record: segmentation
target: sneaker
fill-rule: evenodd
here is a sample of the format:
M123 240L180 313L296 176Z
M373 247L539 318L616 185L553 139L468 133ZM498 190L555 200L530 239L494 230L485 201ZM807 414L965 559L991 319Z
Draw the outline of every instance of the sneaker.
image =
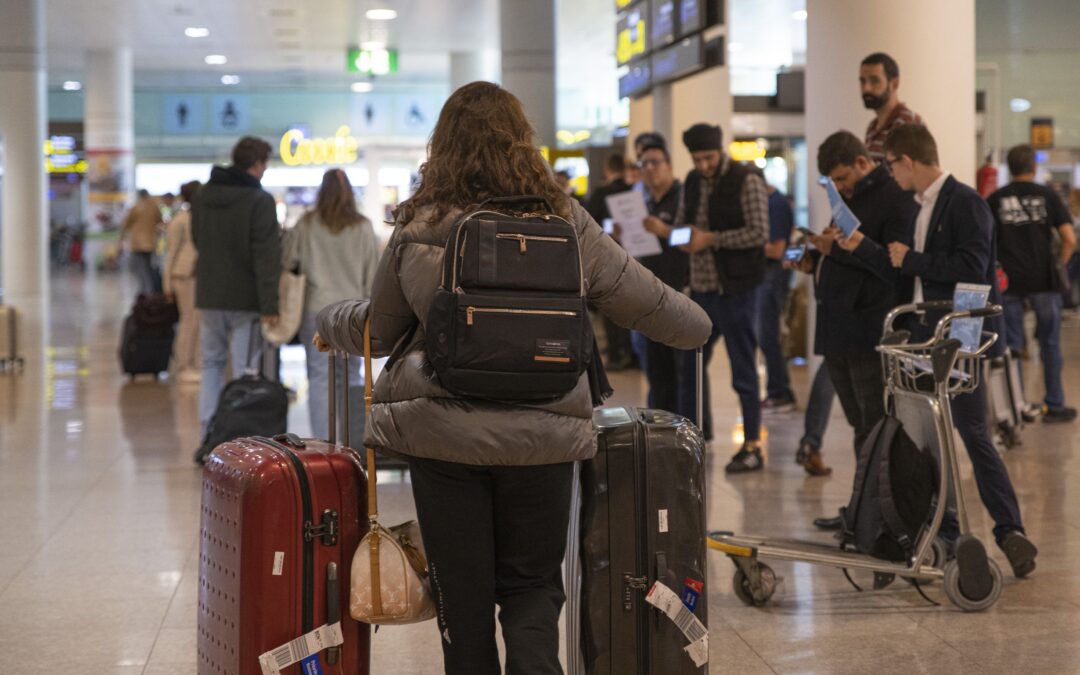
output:
M761 470L763 467L763 460L760 448L744 443L737 453L735 454L725 468L725 473L741 473Z
M1025 423L1032 423L1044 413L1041 405L1034 403L1028 402L1022 407L1021 415Z
M1029 575L1036 567L1035 559L1039 550L1021 531L1015 530L1007 533L998 544L1001 549L1005 554L1013 570L1014 575L1018 578L1023 578Z
M764 399L761 403L761 410L763 414L776 414L788 412L795 410L795 399L793 395L789 394L783 397L775 398L772 397Z
M1077 416L1077 412L1075 408L1067 407L1060 407L1062 408L1046 409L1042 416L1043 423L1056 423L1071 422L1075 420Z

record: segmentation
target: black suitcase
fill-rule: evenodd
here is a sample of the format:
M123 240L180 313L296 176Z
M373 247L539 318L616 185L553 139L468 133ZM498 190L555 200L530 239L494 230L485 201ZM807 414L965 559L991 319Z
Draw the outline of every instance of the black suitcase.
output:
M628 408L602 408L593 415L599 441L596 458L580 464L580 489L574 492L566 562L568 675L671 675L707 673L707 633L704 439L698 428L687 419L665 411ZM679 597L667 616L646 600L657 581ZM697 654L699 666L687 651L688 647ZM667 592L658 587L656 595Z
M152 374L156 376L160 373L168 370L174 339L174 329L173 325L147 325L140 322L134 314L129 314L124 321L119 356L123 372L133 377L139 374Z

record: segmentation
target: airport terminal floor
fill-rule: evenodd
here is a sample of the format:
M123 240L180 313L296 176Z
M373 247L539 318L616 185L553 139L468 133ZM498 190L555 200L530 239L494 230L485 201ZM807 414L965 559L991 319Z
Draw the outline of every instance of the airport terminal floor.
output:
M196 386L141 379L130 383L119 371L116 350L121 318L133 295L127 277L57 273L53 276L46 345L29 345L26 373L0 377L0 673L153 674L195 673L200 471L190 460L197 443ZM1007 578L1002 598L986 613L965 615L946 601L938 582L926 589L934 607L903 581L877 592L856 592L839 571L802 564L773 563L784 583L770 604L762 608L745 607L732 592L732 563L712 550L708 576L711 673L1059 673L1080 671L1080 426L1034 423L1022 431L1023 444L1006 455L1030 537L1039 545L1038 569L1025 581ZM815 532L810 519L832 514L848 496L854 469L850 432L836 404L826 440L826 460L835 470L830 477L810 478L792 460L802 426L801 412L766 417L768 466L757 474L726 476L722 470L732 451L737 407L722 354L713 360L714 417L723 430L709 448L708 521L709 528L829 541L829 535ZM382 628L373 636L372 673L409 675L441 672L441 653L434 623ZM408 477L387 473L380 488L385 522L396 522L412 515ZM1080 319L1074 311L1065 321L1066 391L1074 406L1080 398ZM305 434L308 428L302 363L288 362L285 376L300 395L290 411L290 430ZM641 404L644 382L637 371L612 374L616 404ZM990 543L990 519L979 505L966 456L962 463L974 530ZM806 368L792 368L800 403L805 403L809 380ZM1036 354L1025 369L1029 388L1041 390ZM1004 557L991 543L992 555L1008 570Z

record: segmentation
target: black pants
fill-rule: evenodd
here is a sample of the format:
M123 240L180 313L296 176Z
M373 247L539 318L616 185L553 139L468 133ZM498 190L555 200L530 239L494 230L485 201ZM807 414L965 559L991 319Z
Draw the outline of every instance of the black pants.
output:
M607 364L614 369L627 367L635 362L634 355L631 343L630 331L617 325L603 316L603 322L605 334Z
M828 374L848 422L854 430L854 450L857 461L869 433L885 414L884 397L884 383L881 359L875 354L871 356L863 355L853 357L829 355L825 357L825 364L828 369Z
M972 464L974 476L981 500L995 523L993 533L998 543L1010 531L1024 531L1018 501L1004 462L992 443L987 421L986 383L982 382L974 393L956 396L951 402L951 410L954 424L966 448ZM955 517L948 513L942 527L942 534L948 538L955 538L958 531Z
M513 675L560 673L558 620L565 597L560 568L565 551L573 470L572 463L532 466L476 466L411 457L409 463L416 506L430 568L432 587L438 607L438 628L442 637L445 671L449 675L499 675L500 669L495 634L495 605L499 605L499 617L506 646L506 674Z
M648 402L648 407L678 413L678 386L680 366L680 355L679 350L660 343L648 340L646 344L645 371L649 385Z

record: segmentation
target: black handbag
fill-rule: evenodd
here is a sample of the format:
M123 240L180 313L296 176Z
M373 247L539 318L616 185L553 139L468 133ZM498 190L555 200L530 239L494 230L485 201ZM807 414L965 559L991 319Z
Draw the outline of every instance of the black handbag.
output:
M575 225L552 213L551 205L538 196L490 199L454 223L447 240L441 281L425 324L425 349L444 389L464 397L504 400L546 400L571 392L593 361L594 341L587 307L580 248ZM543 205L543 211L521 212L528 205Z

